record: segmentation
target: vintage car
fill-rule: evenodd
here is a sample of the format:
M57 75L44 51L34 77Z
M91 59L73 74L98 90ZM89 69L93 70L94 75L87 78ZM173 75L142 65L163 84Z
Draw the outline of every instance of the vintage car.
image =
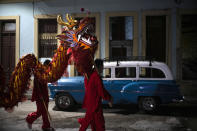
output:
M103 78L103 83L105 88L113 97L113 104L138 104L139 108L144 111L149 112L155 111L160 104L167 104L181 101L183 97L180 92L179 87L174 79L170 70L166 64L161 62L153 61L105 61L104 64ZM84 76L78 76L76 77L63 77L55 83L50 83L48 84L50 91L50 98L55 100L56 107L60 109L65 110L70 108L76 104L83 104L83 98L85 93L84 84ZM106 101L103 101L103 104L106 104Z

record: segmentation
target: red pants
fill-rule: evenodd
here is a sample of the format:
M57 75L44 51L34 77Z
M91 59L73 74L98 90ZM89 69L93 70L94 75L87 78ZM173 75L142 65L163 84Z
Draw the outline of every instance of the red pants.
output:
M87 110L84 118L79 118L78 121L81 125L79 131L86 131L86 130L90 124L91 126L92 131L105 131L105 122L103 114L102 108L99 108L96 112L92 113Z
M42 115L43 123L42 127L43 129L48 128L50 128L50 121L49 123L47 112L45 108L44 104L42 100L38 101L36 101L37 109L37 111L35 112L29 113L27 117L26 116L26 121L30 124L32 124L36 119ZM45 104L48 111L48 102L45 102Z

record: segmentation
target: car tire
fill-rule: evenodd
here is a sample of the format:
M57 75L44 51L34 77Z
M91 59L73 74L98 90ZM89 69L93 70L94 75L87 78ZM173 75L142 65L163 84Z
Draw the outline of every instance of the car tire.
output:
M153 97L141 97L138 102L138 106L140 110L140 111L148 113L152 113L155 112L159 105L159 103L157 99Z
M55 103L57 108L61 110L68 110L72 108L74 104L74 101L71 95L67 93L61 93L57 95L55 99Z

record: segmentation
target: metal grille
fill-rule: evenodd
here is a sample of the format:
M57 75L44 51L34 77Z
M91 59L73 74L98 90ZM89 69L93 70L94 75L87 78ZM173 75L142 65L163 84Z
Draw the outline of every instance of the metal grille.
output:
M39 58L46 57L52 57L54 55L55 51L57 48L57 39L55 38L57 34L57 23L56 19L40 19L39 22Z

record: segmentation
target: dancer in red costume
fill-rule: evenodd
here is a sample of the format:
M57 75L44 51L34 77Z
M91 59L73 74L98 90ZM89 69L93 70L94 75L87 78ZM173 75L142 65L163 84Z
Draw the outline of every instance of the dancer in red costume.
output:
M102 107L102 99L109 101L110 106L112 106L112 98L111 96L104 87L101 79L98 73L97 69L101 71L102 71L103 67L103 61L101 60L96 60L95 63L97 68L96 70L95 68L89 70L91 71L85 73L88 74L84 76L86 76L84 80L85 84L85 95L83 104L83 108L87 109L86 110L86 113L84 118L79 118L78 121L81 125L79 131L85 131L88 127L90 124L91 126L92 131L104 131L105 129L105 124ZM79 72L81 70L77 68Z
M34 75L35 79L35 89L37 86L42 88L46 87L47 82L56 82L62 75L65 70L69 64L74 64L78 69L79 67L79 72L85 76L86 93L84 101L84 106L87 110L86 117L80 120L81 126L80 130L85 130L91 122L91 124L93 129L100 130L104 130L104 120L102 112L101 102L102 98L108 100L112 101L111 97L103 87L103 85L98 73L92 68L94 63L93 61L94 55L98 47L98 41L95 35L95 28L94 30L95 21L88 17L84 18L79 21L75 20L67 14L66 16L67 22L64 22L60 16L57 17L57 23L63 26L63 30L61 34L57 35L57 39L59 39L61 44L59 46L54 56L50 65L47 69L41 64L33 54L28 54L21 58L18 63L11 76L8 88L1 83L2 88L0 91L1 96L0 107L4 107L6 110L11 109L15 106L25 98L25 92L29 89L28 87L31 75ZM42 93L37 93L36 98L31 100L36 100L38 108L36 113L32 113L28 115L26 119L30 126L42 113L43 117L43 130L50 126L47 118L46 111L43 101L41 103L40 96L45 99L44 93L48 93L48 89L47 91L42 91ZM48 105L48 97L45 98L46 105ZM0 77L3 78L1 75L0 73Z
M48 105L49 101L48 88L47 83L43 82L42 84L34 75L34 86L32 96L32 101L36 101L37 109L37 111L35 112L29 113L26 118L26 121L28 125L28 128L32 129L32 123L38 118L42 115L43 122L42 129L44 131L50 131L54 130L54 129L50 127L50 124L48 116L49 115L48 112ZM49 65L50 61L51 60L45 60L44 65L47 66Z

